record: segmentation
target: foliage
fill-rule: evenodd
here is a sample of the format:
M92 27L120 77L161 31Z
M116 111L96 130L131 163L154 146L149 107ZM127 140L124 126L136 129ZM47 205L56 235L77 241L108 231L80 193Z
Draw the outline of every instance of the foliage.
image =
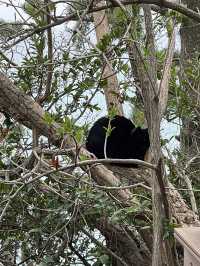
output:
M135 42L140 43L144 60L150 52L147 48L146 35L144 28L144 15L137 5L126 7L126 14L120 7L108 10L110 29L97 45L95 41L92 14L86 15L85 11L88 7L88 1L62 3L64 12L59 17L57 14L57 3L49 1L36 0L38 1L25 1L24 5L17 8L19 14L28 16L27 20L22 19L12 22L0 21L0 38L2 49L0 54L1 68L14 82L16 86L40 104L46 112L43 119L47 126L60 125L56 132L60 139L60 147L56 147L47 139L34 133L15 121L15 113L12 119L5 113L5 120L1 123L0 138L0 262L9 265L9 258L16 265L32 263L39 266L52 265L114 265L112 252L118 256L123 257L119 250L115 238L109 235L106 225L110 224L117 227L116 235L121 228L127 228L126 235L134 228L136 236L151 232L153 216L152 212L151 191L141 186L132 186L136 181L130 176L121 180L121 186L130 186L133 197L131 206L125 206L107 189L99 187L91 176L90 171L93 166L77 167L78 163L88 160L88 155L79 154L81 147L85 145L85 137L92 122L105 111L100 99L104 95L103 90L109 83L102 73L108 59L119 81L120 101L131 106L133 122L138 126L145 126L145 111L137 74L133 69L129 52L130 45ZM171 122L187 118L195 121L197 128L199 124L197 117L198 101L189 95L190 85L199 83L199 59L197 54L185 70L185 77L179 80L180 65L175 60L171 69L171 74L169 98L164 120ZM177 146L170 155L165 157L170 180L178 186L182 185L179 173L174 162L179 162L182 169L186 159ZM51 63L49 53L49 40L47 30L40 30L48 26L46 14L50 11L51 23L56 23L67 16L66 11L73 14L72 20L79 18L79 22L72 30L65 24L50 29L53 34L53 50ZM162 32L171 33L171 18L175 15L180 23L182 16L168 12L164 15L155 15L153 25L158 38ZM162 79L166 49L162 47L156 50L158 82ZM176 225L164 220L165 238L170 238ZM47 91L49 73L52 74L50 91L44 101L40 101ZM161 144L164 150L172 139L161 139ZM67 146L68 138L73 138L75 145L72 149ZM118 111L114 108L109 111L109 119L115 115ZM188 202L189 197L187 192L182 194ZM131 233L127 238L134 239L135 235ZM112 130L109 126L107 130L108 137ZM136 243L141 249L138 236ZM130 25L130 34L126 31ZM28 38L23 37L32 32ZM179 50L176 56L180 57ZM48 67L52 64L52 70Z

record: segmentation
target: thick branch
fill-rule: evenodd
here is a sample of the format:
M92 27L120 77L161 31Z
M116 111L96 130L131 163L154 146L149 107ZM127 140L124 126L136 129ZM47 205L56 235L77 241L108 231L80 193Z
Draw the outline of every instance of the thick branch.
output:
M13 118L27 127L31 129L33 128L37 128L39 133L47 137L53 141L55 144L58 140L55 135L57 125L52 125L51 127L46 124L43 119L45 113L41 106L34 101L31 97L18 90L14 84L4 74L0 73L0 107L1 111L4 111L12 116Z
M31 129L36 128L39 134L46 136L53 144L58 145L60 144L60 140L56 133L60 125L54 124L50 126L46 124L43 118L45 113L41 106L34 101L31 97L18 90L14 84L4 74L0 73L0 109L11 115L15 119L27 127ZM91 168L92 175L93 177L99 185L120 186L121 184L120 180L115 176L114 176L112 172L102 165L99 165ZM120 190L112 193L125 204L127 205L132 196L131 192L128 190ZM74 143L68 135L67 142L68 147L74 147ZM82 149L84 154L88 155L88 150Z

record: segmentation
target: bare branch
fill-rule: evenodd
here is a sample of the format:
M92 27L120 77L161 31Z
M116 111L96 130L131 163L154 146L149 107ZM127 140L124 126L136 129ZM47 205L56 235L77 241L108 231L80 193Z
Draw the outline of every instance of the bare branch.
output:
M47 99L51 92L51 88L53 72L53 63L52 65L53 59L53 45L52 30L53 29L49 28L47 30L47 40L48 58L47 73L46 90L43 96L39 99L39 103L41 103L45 101ZM47 24L49 24L51 23L51 19L50 10L48 4L49 4L49 0L45 0L46 6L46 10Z
M173 59L175 48L175 28L173 25L173 29L171 37L167 51L163 69L164 69L162 77L159 88L159 97L161 112L161 117L164 112L165 112L167 105L168 96L169 82L171 76L171 72L170 74Z
M139 4L146 4L150 5L153 4L157 6L168 8L170 9L178 12L198 22L200 22L200 14L190 9L189 9L181 4L179 4L169 1L165 0L159 1L161 0L125 0L120 2L124 5ZM73 13L73 14L67 16L62 19L57 20L59 21L54 22L42 27L35 29L32 31L26 34L15 41L10 45L6 45L5 48L9 48L30 37L34 34L42 32L48 29L49 28L57 26L62 24L71 20L77 19L77 13ZM120 5L116 2L111 4L100 6L102 7L97 7L91 8L88 12L88 14L91 13L107 9L112 7L116 7Z

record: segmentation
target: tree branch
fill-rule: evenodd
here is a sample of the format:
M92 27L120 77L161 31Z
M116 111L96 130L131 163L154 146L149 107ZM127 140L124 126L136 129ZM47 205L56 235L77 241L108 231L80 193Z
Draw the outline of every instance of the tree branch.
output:
M141 4L146 4L150 5L153 4L160 7L164 7L178 12L198 22L200 22L200 14L180 4L165 0L159 1L161 0L125 0L120 2L124 5ZM6 45L5 48L9 48L30 37L34 34L36 34L44 31L48 29L62 24L71 20L74 20L78 18L77 13L73 13L73 14L67 16L62 19L60 19L57 21L36 29L26 34L15 41L10 45ZM102 7L97 7L91 8L89 9L88 14L110 8L119 6L116 2L111 4L105 5L100 6Z
M41 106L34 101L30 96L26 95L21 91L17 89L15 85L2 73L0 73L0 109L3 110L16 120L30 129L35 128L38 130L38 134L44 135L48 138L50 142L57 146L60 146L60 139L57 134L57 130L59 127L59 125L55 123L50 126L43 120L45 113ZM99 185L120 186L121 182L112 172L102 165L98 165L91 168L92 175L95 180ZM128 190L119 190L113 193L116 197L122 201L125 205L129 204L132 197L132 193ZM74 143L71 137L68 135L66 140L67 148L74 147ZM89 157L89 152L82 148L83 153ZM73 157L77 157L77 154L72 149L71 154Z
M40 105L43 102L47 99L51 92L52 79L53 73L53 63L52 65L53 59L53 45L52 30L53 29L49 28L47 30L47 41L48 57L47 74L46 89L44 94L39 100ZM51 24L51 17L50 10L48 4L49 4L49 0L45 0L46 6L46 11L47 23L48 25Z
M160 104L161 114L162 116L165 111L167 106L168 97L169 83L169 81L171 76L171 72L170 74L173 59L175 48L175 28L173 24L173 29L171 37L167 51L163 69L163 73L159 88L159 98Z

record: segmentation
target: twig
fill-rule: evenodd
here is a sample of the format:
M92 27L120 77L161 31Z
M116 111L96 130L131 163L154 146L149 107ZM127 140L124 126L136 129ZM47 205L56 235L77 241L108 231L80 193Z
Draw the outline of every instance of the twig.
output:
M122 258L117 255L112 251L105 246L103 245L97 240L89 233L84 229L82 227L81 231L93 241L91 242L93 242L97 245L99 246L109 254L114 257L119 261L120 261L121 264L125 266L129 266L128 265Z
M120 2L124 5L135 4L156 4L154 5L165 7L176 11L198 22L200 22L200 14L180 4L179 4L169 1L163 0L165 1L155 0L125 0L127 1L122 1ZM48 29L62 24L66 22L77 18L77 13L72 13L74 14L69 15L64 18L57 21L49 24L45 26L35 29L21 37L10 45L7 45L4 47L9 48L30 37L34 34L42 32ZM118 4L115 4L111 3L113 4L109 4L99 7L91 8L88 12L88 14L99 11L107 9L113 7L118 6Z

